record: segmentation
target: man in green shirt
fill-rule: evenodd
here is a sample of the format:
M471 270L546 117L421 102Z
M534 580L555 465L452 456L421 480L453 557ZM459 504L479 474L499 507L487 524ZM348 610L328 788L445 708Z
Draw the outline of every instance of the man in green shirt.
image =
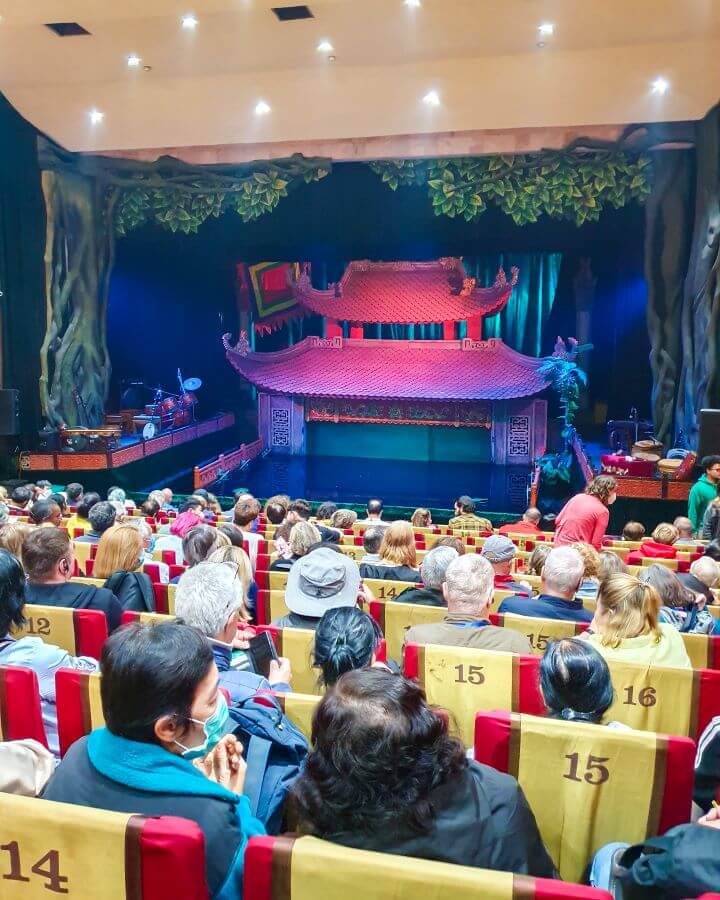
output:
M709 503L718 496L718 485L720 485L720 455L711 455L703 458L700 463L704 473L691 489L689 496L688 517L692 521L694 533L701 535L704 514Z

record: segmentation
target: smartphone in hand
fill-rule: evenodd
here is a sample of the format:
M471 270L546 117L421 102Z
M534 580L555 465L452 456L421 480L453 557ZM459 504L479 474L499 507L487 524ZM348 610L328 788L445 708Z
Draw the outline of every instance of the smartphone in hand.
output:
M247 650L253 670L258 674L268 678L270 670L270 664L273 659L278 661L278 656L272 639L269 633L262 632L249 640Z

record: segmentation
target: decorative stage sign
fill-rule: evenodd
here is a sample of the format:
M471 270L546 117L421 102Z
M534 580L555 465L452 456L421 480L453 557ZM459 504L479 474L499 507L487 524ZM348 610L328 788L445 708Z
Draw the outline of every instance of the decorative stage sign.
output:
M445 403L392 401L388 402L353 400L308 400L306 402L306 421L414 425L477 428L491 429L492 425L492 404L484 402L470 402L466 403L450 402Z

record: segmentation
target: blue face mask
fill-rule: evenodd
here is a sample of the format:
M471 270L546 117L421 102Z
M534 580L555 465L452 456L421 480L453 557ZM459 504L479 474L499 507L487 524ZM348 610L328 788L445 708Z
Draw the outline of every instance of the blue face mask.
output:
M178 741L174 741L183 751L181 755L186 759L191 760L206 756L217 745L224 734L229 716L229 711L224 694L220 691L215 711L207 720L203 721L192 718L188 720L203 726L206 741L195 747L187 748Z

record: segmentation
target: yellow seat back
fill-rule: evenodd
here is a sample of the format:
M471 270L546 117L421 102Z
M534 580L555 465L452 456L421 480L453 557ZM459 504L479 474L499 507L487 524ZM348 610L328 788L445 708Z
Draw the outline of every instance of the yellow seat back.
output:
M575 637L583 631L580 623L567 620L559 620L539 618L512 614L502 614L497 617L495 624L518 632L528 637L534 654L540 656L544 654L549 642L562 639Z
M320 670L313 667L313 656L315 632L310 630L291 628L274 629L277 635L276 642L279 656L288 658L292 668L292 682L293 690L303 694L310 694L319 695L324 693L324 688L319 682Z
M285 713L291 721L303 734L310 743L312 728L312 719L316 708L321 698L320 694L302 694L294 692L288 693L280 693L274 694Z

